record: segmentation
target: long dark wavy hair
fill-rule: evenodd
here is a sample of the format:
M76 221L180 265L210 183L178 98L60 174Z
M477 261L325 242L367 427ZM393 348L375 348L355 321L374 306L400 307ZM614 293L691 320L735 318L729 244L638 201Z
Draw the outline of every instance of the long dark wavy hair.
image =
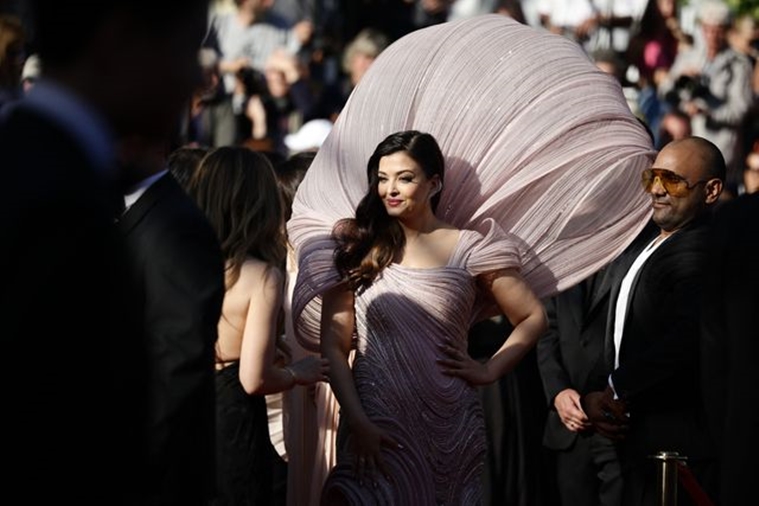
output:
M399 222L389 216L378 192L378 171L380 158L399 152L404 152L420 166L428 178L438 175L441 185L444 179L445 163L444 157L436 140L432 135L414 130L393 133L380 142L367 163L368 191L357 206L355 217L340 220L333 229L332 236L337 245L334 254L335 265L338 271L354 291L362 291L371 285L383 269L401 255L405 246L405 237ZM436 211L440 198L440 191L431 198L432 211Z
M227 288L233 286L239 278L242 265L248 257L255 257L268 263L270 267L283 268L286 252L286 239L284 229L284 209L273 166L267 157L244 147L224 146L213 150L204 157L189 184L190 193L204 212L217 234L226 263L228 273Z

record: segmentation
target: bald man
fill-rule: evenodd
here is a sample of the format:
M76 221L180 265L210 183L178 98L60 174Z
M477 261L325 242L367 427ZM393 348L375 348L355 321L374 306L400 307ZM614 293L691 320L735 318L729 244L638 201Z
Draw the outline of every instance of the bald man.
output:
M721 195L726 168L724 159L719 149L711 142L699 137L690 137L666 144L651 167L642 174L643 190L650 194L655 228L653 234L641 236L612 266L614 276L607 329L607 360L611 366L607 390L588 394L583 399L583 406L597 430L617 440L624 484L623 505L658 505L657 486L657 460L650 457L662 451L676 452L685 457L702 489L716 500L714 446L707 431L700 395L699 360L700 303L707 258L711 212ZM680 486L680 504L690 504L688 491Z

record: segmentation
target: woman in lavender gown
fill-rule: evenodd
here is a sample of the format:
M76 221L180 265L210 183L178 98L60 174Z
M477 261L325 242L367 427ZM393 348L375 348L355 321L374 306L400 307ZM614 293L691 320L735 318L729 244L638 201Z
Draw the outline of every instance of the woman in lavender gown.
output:
M331 367L330 381L341 407L342 423L338 459L322 493L325 504L477 504L481 498L481 477L486 449L484 423L476 386L491 383L512 369L535 344L547 325L542 305L519 274L520 259L515 244L495 227L489 237L470 230L460 230L434 216L444 178L444 158L433 136L413 130L393 133L380 143L368 162L369 191L360 202L354 217L337 222L333 235L336 242L335 265L343 280L323 297L321 348ZM484 364L470 358L466 352L468 330L480 299L492 299L515 327L505 344ZM348 363L355 333L356 354L352 370Z

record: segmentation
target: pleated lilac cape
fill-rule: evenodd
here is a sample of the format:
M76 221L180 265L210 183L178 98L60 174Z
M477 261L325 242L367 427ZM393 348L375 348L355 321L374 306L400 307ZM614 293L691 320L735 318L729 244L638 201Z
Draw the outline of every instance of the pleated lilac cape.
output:
M437 138L446 160L445 183L437 213L440 218L460 228L477 230L484 234L508 233L518 244L522 275L539 297L551 296L594 273L618 255L644 226L650 216L650 204L640 184L641 171L651 165L655 153L649 133L630 110L618 81L599 70L576 43L515 21L509 17L493 14L437 25L407 34L381 53L355 89L298 189L287 229L300 266L292 301L297 339L306 347L318 350L321 294L340 281L333 263L334 243L329 236L336 221L353 216L357 205L368 189L366 163L379 142L393 132L411 129L428 132Z

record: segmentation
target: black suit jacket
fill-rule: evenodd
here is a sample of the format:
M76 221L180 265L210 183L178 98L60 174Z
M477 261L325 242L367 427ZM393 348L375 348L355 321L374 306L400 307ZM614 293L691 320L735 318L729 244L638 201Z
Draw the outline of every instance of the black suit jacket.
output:
M544 445L550 449L561 450L569 448L577 437L577 433L569 431L562 422L553 404L556 395L569 387L583 395L591 391L604 390L609 371L604 362L604 340L609 291L609 286L605 281L607 273L605 269L582 282L547 300L545 304L549 322L549 329L537 344L538 365L549 408L544 435Z
M573 388L583 395L593 391L603 391L608 383L608 376L613 368L613 341L608 340L606 336L609 302L615 285L624 275L635 256L656 233L658 229L653 223L649 223L623 253L601 270L582 282L545 301L550 328L537 344L537 350L540 372L549 405L549 411L544 436L544 443L548 448L560 450L569 448L578 435L565 427L553 405L555 396L564 389Z
M707 458L713 454L713 448L705 428L699 374L699 336L701 303L708 250L709 215L691 223L674 234L651 255L638 273L632 287L625 320L623 338L619 352L619 366L612 374L613 385L618 395L629 404L630 431L622 446L624 462L639 461L662 450L677 451L691 458ZM619 292L619 276L612 297L607 335L607 339L612 339L615 307ZM626 262L631 263L635 256L632 252Z
M150 447L149 477L153 496L151 504L201 504L213 494L215 479L215 422L214 349L224 293L223 261L217 238L206 218L168 171L147 189L119 221L118 226L126 241L132 277L138 288L137 299L142 307L150 370L150 398L148 428Z
M0 203L0 337L3 359L0 396L4 402L2 440L3 480L27 491L31 501L57 503L66 499L81 504L119 504L135 499L138 486L135 473L141 466L139 421L144 413L144 390L141 381L144 370L144 351L131 309L131 288L124 273L123 243L113 227L113 206L117 193L105 167L95 166L82 145L64 127L23 104L0 117L0 165L3 193Z
M721 453L721 504L727 506L745 504L745 498L753 494L756 456L759 452L759 416L755 407L759 398L759 368L756 363L759 350L759 194L742 196L723 205L717 212L711 244L714 248L709 266L704 318L702 349L702 374L706 406Z

